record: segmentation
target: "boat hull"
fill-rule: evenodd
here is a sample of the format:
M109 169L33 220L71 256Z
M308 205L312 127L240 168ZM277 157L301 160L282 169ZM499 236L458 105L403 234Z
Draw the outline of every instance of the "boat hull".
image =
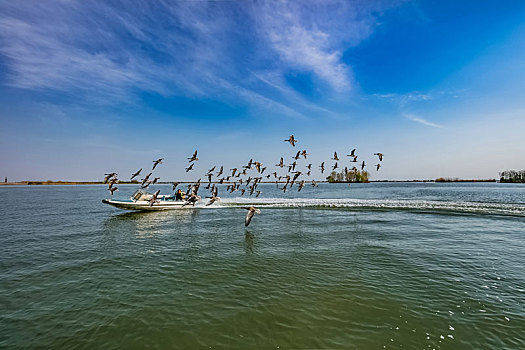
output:
M156 202L152 205L147 201L127 201L107 199L103 199L102 202L120 209L126 210L145 211L175 210L179 209L189 209L193 207L191 204L183 205L186 203L183 201L167 201L161 200Z

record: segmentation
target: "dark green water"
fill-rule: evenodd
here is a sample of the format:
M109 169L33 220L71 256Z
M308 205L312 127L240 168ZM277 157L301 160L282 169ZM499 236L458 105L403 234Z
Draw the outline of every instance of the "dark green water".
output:
M262 185L263 195L255 200L224 195L219 206L192 210L145 213L126 213L100 203L108 194L103 186L0 187L0 348L179 348L384 349L525 349L525 186L506 184L398 184L327 185L283 195L272 185ZM237 206L254 201L262 210L246 231L244 224L245 210ZM121 186L117 197L127 198L135 188Z

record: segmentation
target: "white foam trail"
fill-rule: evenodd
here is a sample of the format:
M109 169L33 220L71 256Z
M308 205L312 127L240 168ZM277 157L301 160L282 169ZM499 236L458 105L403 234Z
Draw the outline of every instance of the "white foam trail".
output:
M502 215L525 216L525 205L521 204L486 203L472 202L456 202L413 200L347 199L326 199L304 198L258 198L235 197L231 198L223 198L208 208L230 207L252 205L261 207L280 208L341 208L375 210L403 210L426 211L444 211L466 213L472 213Z

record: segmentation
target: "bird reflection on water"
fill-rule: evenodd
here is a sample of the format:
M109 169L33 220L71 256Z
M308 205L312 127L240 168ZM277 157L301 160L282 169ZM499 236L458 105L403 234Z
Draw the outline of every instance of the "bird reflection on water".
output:
M256 236L251 232L247 230L245 230L245 252L249 254L254 254L254 243Z

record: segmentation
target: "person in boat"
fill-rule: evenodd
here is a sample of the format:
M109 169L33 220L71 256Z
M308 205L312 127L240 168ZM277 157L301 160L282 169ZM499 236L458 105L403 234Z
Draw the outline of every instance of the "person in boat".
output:
M176 192L176 198L174 198L178 201L182 201L184 199L185 195L185 193L180 189L179 188Z

